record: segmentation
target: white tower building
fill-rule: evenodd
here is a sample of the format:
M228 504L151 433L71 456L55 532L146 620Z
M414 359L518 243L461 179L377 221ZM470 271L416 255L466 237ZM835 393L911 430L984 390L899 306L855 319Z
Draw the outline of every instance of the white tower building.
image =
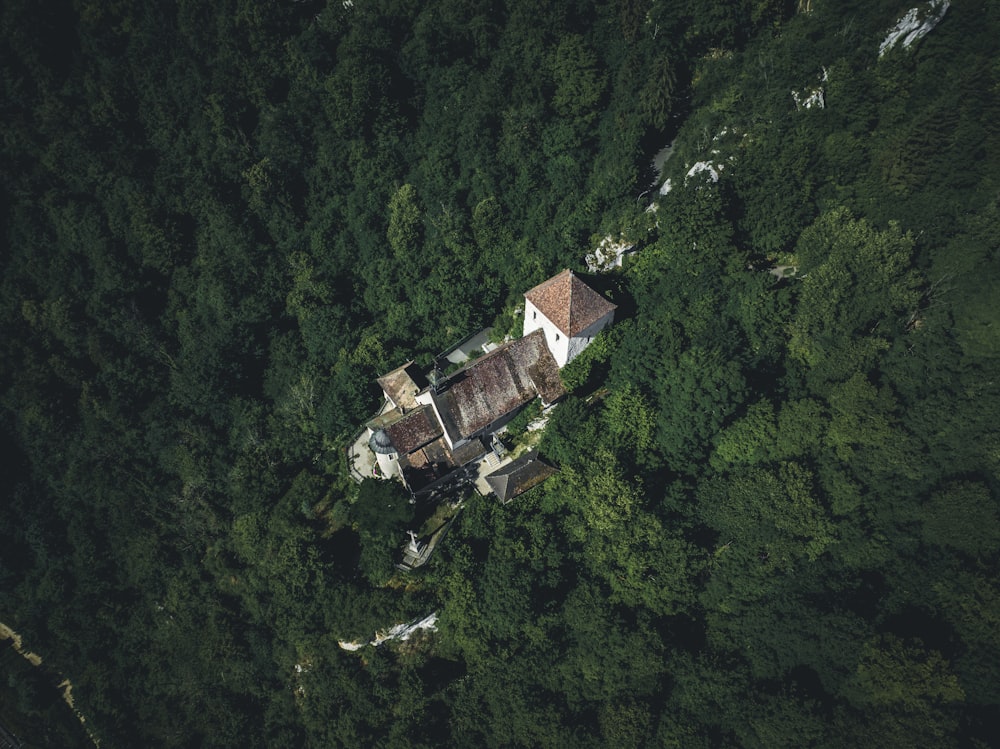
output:
M560 368L564 366L581 352L600 331L612 324L616 307L574 275L571 270L567 269L525 293L525 314L523 334L527 335L537 329L543 329L548 347Z

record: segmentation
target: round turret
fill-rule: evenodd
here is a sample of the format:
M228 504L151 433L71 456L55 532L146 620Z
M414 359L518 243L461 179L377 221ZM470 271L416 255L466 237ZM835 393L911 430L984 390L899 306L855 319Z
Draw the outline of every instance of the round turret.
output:
M394 448L388 435L384 429L378 429L372 435L369 440L369 446L377 455L391 455L396 453L396 449Z

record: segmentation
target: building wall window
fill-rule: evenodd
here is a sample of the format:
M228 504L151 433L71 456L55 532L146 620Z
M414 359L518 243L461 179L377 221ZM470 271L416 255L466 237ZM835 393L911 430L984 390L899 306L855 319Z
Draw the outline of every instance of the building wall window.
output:
M560 340L560 334L558 333L555 334L555 339L556 341Z
M533 311L533 315L532 320L537 319L537 311Z

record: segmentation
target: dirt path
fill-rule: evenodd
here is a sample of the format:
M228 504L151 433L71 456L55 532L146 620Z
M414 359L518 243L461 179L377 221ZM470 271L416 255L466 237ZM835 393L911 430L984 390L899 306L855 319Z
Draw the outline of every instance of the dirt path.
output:
M0 621L0 642L8 639L12 640L14 649L35 667L41 666L43 660L41 656L24 648L22 637L8 626ZM62 698L73 712L96 747L100 747L100 742L89 729L86 724L86 717L75 708L72 692L72 685L69 679L65 678L56 687L62 691Z

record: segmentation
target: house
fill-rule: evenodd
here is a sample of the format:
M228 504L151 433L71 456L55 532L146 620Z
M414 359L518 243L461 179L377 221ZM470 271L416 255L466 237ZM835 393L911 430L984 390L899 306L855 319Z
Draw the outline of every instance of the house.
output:
M600 331L612 324L616 306L588 286L567 268L557 275L525 293L525 314L523 332L525 336L536 330L543 330L548 346L560 369L584 350Z
M491 449L493 435L504 427L521 409L537 397L547 406L565 395L558 370L587 346L596 334L612 323L615 306L587 286L568 269L526 293L524 337L501 345L447 377L435 377L432 384L409 362L377 379L386 399L380 414L366 424L368 455L374 457L375 474L384 478L398 477L413 494L428 492L440 484L475 471L481 458ZM529 466L520 465L514 474L497 476L504 484L501 499L506 502L530 484L530 477L546 473L537 459Z
M500 429L528 403L538 397L548 405L564 395L556 364L540 330L523 338L506 343L446 378L416 390L419 381L407 369L409 364L379 378L388 408L368 423L368 446L374 454L382 478L399 477L413 493L428 490L441 479L481 458L489 448L489 436Z
M531 450L507 465L495 471L486 477L487 482L502 504L507 504L515 498L538 485L557 472L555 468L539 459L537 450Z

